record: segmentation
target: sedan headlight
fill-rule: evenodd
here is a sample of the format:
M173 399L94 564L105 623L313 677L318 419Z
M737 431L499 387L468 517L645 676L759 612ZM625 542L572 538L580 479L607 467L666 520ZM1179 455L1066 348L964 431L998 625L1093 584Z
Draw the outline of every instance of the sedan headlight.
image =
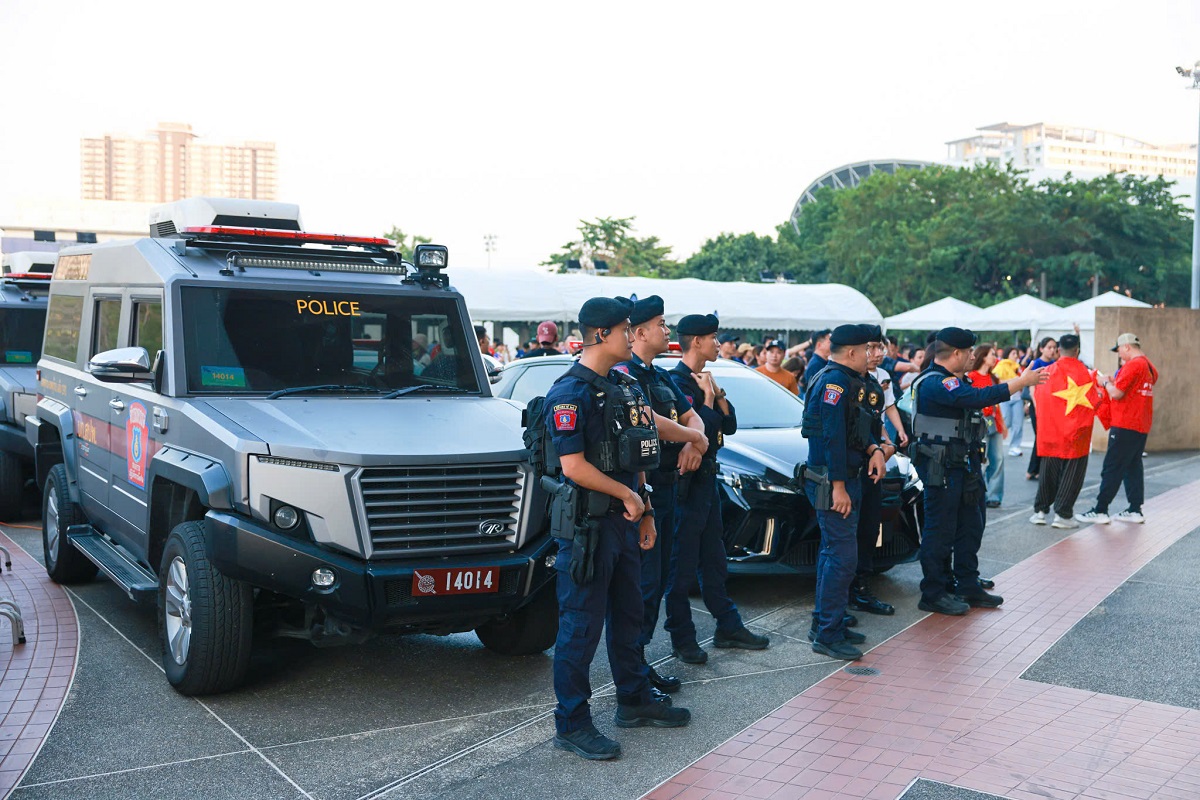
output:
M722 470L718 472L718 479L725 483L732 488L740 490L743 486L741 473L730 471Z

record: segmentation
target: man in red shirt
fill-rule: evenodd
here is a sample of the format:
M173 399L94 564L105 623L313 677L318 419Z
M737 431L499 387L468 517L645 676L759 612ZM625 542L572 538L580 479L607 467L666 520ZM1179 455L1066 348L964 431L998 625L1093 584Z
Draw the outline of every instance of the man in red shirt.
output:
M1098 375L1111 400L1111 423L1108 447L1101 474L1101 484L1095 505L1092 510L1077 516L1082 523L1109 524L1108 508L1123 481L1129 508L1111 517L1120 522L1143 523L1144 481L1142 458L1153 415L1153 388L1160 375L1143 353L1138 339L1134 334L1124 333L1119 336L1113 351L1118 353L1123 365L1111 381Z

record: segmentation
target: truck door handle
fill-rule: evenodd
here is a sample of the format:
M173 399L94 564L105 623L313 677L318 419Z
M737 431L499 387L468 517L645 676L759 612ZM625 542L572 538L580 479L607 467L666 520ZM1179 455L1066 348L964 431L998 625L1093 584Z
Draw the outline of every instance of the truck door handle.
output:
M125 404L120 399L114 398L109 401L109 406L113 409L117 411L123 411L125 408Z
M88 391L83 385L74 387L74 392L79 396L83 397L87 395Z

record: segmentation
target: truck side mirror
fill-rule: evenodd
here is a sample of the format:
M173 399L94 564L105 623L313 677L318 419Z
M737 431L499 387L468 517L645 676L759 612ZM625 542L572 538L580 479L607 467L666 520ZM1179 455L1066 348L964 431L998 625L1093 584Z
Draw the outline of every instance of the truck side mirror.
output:
M145 348L139 347L113 349L96 354L88 363L88 371L99 380L106 383L156 382L156 373L152 367L149 354Z

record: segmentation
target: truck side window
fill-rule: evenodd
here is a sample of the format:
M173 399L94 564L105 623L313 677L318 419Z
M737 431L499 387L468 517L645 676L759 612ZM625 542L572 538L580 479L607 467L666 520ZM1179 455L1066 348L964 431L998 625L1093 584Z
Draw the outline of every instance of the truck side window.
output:
M107 299L96 299L93 326L93 335L90 356L94 356L99 353L114 349L118 346L121 300L117 298Z
M79 296L52 294L49 300L45 340L43 349L44 355L70 362L76 362L80 333L84 298Z
M145 348L152 361L163 345L162 306L160 301L138 300L133 303L133 330L131 340L131 346Z

